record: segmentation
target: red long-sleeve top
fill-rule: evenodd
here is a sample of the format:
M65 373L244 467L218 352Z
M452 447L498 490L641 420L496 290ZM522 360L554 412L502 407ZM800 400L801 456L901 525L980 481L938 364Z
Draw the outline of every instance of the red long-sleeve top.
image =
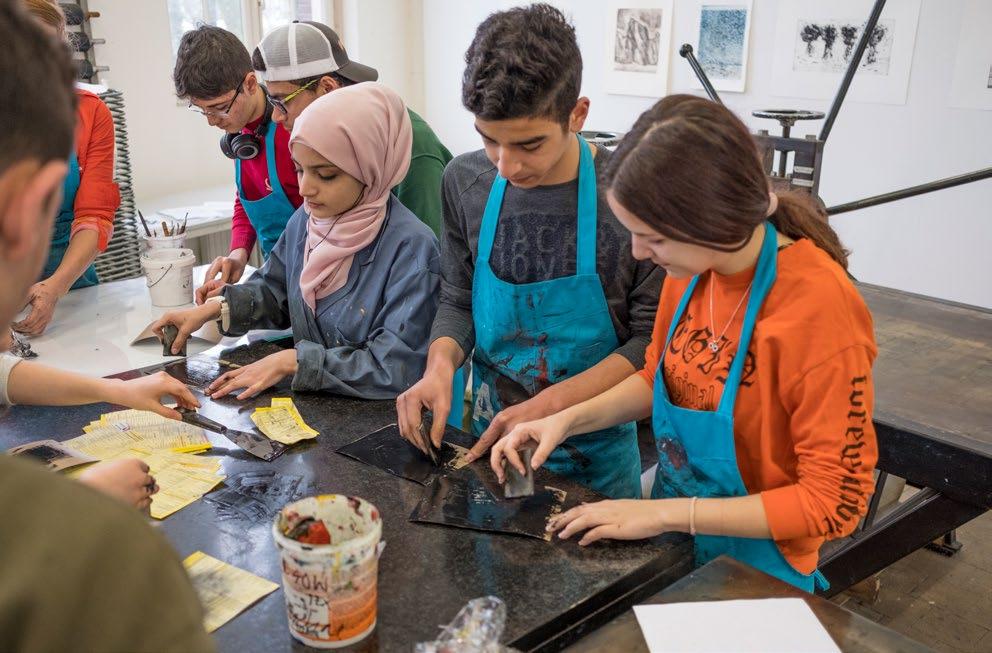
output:
M279 181L290 203L297 209L302 203L298 183L289 147L290 132L277 126L275 135L276 157L276 169ZM252 201L260 199L272 192L273 187L269 178L264 136L263 132L261 151L257 157L241 162L242 191L246 200ZM255 230L252 226L236 191L232 224L232 232L230 250L243 248L250 253L257 239ZM255 131L261 123L262 118L247 124L241 133L250 133Z
M83 230L97 230L99 251L106 250L113 232L114 216L120 204L120 195L118 187L114 180L114 127L110 110L97 95L85 90L77 89L78 102L76 135L76 151L80 169L80 183L74 202L74 215L70 237Z

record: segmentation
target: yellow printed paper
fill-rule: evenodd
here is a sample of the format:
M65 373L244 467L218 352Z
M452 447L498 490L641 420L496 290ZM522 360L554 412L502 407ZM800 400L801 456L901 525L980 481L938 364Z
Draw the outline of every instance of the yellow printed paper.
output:
M184 453L195 453L211 449L211 443L202 429L185 423L163 417L149 411L125 410L102 415L99 421L92 422L84 428L84 435L71 440L93 457L103 457L125 448L138 448L151 451L164 449Z
M182 468L174 464L157 469L153 468L151 472L160 488L159 492L152 496L151 516L157 519L162 519L184 507L198 500L225 479L224 475L202 472Z
M301 428L311 433L315 436L319 434L319 432L313 429L308 425L306 423L293 402L292 398L273 398L271 402L271 408L286 408L291 412Z
M175 420L169 419L152 412L129 409L101 415L100 424L124 431L138 434L143 440L151 442L151 448L162 449L166 448L178 452L190 453L211 449L210 442L201 428Z
M315 438L317 434L313 429L301 427L291 411L284 407L277 407L271 408L261 407L256 408L251 418L260 431L273 440L286 444L293 444L302 440Z
M205 611L204 626L207 632L212 632L232 619L257 601L278 588L277 584L216 559L198 550L186 558L183 563Z

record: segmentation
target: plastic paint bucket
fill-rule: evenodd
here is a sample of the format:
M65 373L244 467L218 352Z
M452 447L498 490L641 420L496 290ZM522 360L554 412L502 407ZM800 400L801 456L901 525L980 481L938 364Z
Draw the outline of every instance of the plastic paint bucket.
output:
M145 236L143 237L147 245L147 250L158 249L170 249L185 248L186 233L182 233L174 236Z
M145 273L147 285L151 296L152 304L157 307L175 307L193 303L193 291L192 272L195 261L194 252L189 249L148 249L140 257L141 266Z
M377 575L382 523L379 511L370 503L360 498L343 495L321 495L303 499L286 505L277 516L272 528L273 537L281 555L283 584L290 633L296 639L309 646L319 648L340 648L361 641L375 628L377 612ZM310 544L299 542L286 536L282 530L287 523L295 523L307 516L323 521L331 537L331 544Z

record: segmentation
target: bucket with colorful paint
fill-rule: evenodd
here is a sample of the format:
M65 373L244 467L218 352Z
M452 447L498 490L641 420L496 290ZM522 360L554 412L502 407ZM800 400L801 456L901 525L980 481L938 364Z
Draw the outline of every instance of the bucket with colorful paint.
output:
M281 555L283 583L290 634L305 645L319 648L338 648L351 645L363 639L375 628L377 611L377 576L382 524L378 509L364 499L342 495L322 495L303 499L286 505L277 516L272 528L274 540Z
M192 303L193 296L192 270L195 263L195 255L191 249L151 249L145 251L139 259L145 274L153 306L160 307L176 307Z

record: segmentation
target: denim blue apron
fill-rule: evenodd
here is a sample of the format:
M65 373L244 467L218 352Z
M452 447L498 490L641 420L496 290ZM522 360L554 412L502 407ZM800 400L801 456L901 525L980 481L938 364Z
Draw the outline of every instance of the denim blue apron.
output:
M653 426L659 457L657 472L651 495L653 499L675 497L731 497L748 495L736 461L733 414L746 356L735 354L718 407L715 412L681 408L670 403L663 375L664 360L660 361L654 380ZM772 539L695 535L696 562L700 566L720 555L725 554L809 592L816 588L825 589L830 585L818 570L808 575L798 572L784 557ZM763 242L736 352L746 352L750 344L759 311L776 279L777 261L777 238L774 226L766 222ZM693 279L684 293L673 317L663 352L667 351L674 332L698 282L698 276Z
M289 200L282 187L276 164L275 134L279 126L276 122L270 121L266 130L265 143L265 151L268 178L272 189L268 195L257 200L247 200L242 190L241 171L242 161L236 161L236 182L240 201L257 235L263 258L267 258L270 252L278 240L296 209Z
M580 154L578 184L576 275L520 285L502 281L492 272L489 261L507 181L498 174L493 183L482 220L473 283L472 307L476 340L472 362L473 376L472 433L478 438L499 411L534 396L543 389L582 372L605 359L619 344L596 268L597 196L595 168L588 144L579 137ZM544 467L613 498L639 498L640 459L634 422L603 430L573 437L555 450Z
M74 204L81 178L77 154L73 151L69 160L69 168L63 186L63 200L55 220L49 254L42 273L41 279L48 279L59 267L69 246L72 225L74 217ZM97 285L99 281L95 267L92 263L73 284L70 289L75 289Z

